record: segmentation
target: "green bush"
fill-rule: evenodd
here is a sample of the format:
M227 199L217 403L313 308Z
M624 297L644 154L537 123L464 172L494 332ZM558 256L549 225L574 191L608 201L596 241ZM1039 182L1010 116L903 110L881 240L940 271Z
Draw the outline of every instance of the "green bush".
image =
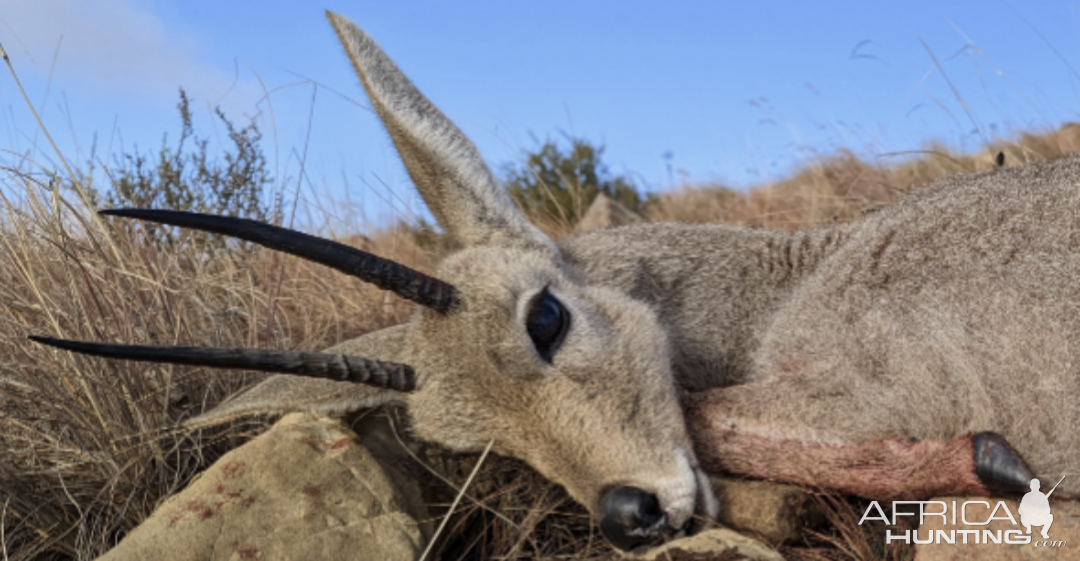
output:
M599 193L603 193L635 212L641 212L644 202L632 180L627 176L613 175L601 160L605 146L593 144L583 139L566 136L569 146L563 146L551 140L545 141L536 152L527 152L524 163L503 165L504 181L511 195L526 213L535 220L556 220L571 226L577 223Z

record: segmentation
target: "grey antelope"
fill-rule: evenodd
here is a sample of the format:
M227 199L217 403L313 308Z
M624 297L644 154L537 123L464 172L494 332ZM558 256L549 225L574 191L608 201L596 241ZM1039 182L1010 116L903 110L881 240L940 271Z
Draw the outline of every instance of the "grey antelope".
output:
M414 435L458 451L478 451L494 440L494 451L524 460L591 510L609 542L624 550L641 550L692 527L691 520L715 516L719 508L705 473L726 472L822 487L873 498L925 498L940 493L1025 492L1033 474L1051 478L1080 466L1080 449L1072 431L1080 424L1077 351L1080 347L1080 158L951 178L852 224L787 233L712 225L646 224L613 229L554 243L521 215L467 138L416 89L367 34L339 15L328 16L414 183L441 226L464 247L438 265L436 279L348 246L248 220L160 210L110 210L103 213L230 235L327 265L420 304L408 323L339 344L323 353L237 349L142 347L33 338L64 349L106 357L280 372L192 423L198 426L255 413L303 410L332 414L390 403L407 406ZM1080 477L1063 483L1060 494L1077 494Z

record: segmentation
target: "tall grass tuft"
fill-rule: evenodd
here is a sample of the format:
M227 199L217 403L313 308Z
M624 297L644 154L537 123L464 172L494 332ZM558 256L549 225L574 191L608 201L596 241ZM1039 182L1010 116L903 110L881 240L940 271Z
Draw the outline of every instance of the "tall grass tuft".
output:
M141 227L101 220L69 181L41 170L4 168L0 186L0 393L0 546L7 559L90 559L105 552L203 468L262 428L262 421L254 421L195 432L177 429L177 424L256 380L256 376L86 357L32 344L25 336L35 334L74 339L172 345L238 346L317 350L361 333L403 321L411 306L355 280L309 263L264 251L244 252L242 259L226 258L207 244L178 243L164 249ZM428 267L406 233L393 231L351 241L421 269Z

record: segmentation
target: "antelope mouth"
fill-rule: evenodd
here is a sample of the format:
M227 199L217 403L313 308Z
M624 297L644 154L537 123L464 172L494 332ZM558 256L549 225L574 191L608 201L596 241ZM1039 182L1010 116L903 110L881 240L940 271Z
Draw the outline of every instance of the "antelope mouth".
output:
M660 510L653 504L647 504L642 509L637 506L638 496L648 503L655 503L655 497L633 487L621 487L608 492L605 497L605 515L601 522L601 533L616 548L635 555L641 554L670 541L693 535L709 527L710 517L704 510L697 509L692 516L684 516L685 520L678 526L671 524L671 518L667 512ZM609 514L614 510L616 515ZM698 502L699 507L703 504Z
M600 507L600 529L605 538L615 547L626 552L641 553L668 541L693 534L706 528L717 515L719 507L707 476L693 462L692 458L681 449L676 449L677 471L674 477L665 478L657 482L654 493L635 486L623 485L608 489L603 495Z

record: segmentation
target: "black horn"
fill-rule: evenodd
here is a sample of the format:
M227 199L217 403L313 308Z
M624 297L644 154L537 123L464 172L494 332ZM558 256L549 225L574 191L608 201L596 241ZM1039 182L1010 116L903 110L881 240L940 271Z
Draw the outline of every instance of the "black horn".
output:
M271 372L359 383L404 392L412 392L416 386L416 375L412 368L405 364L381 361L346 355L290 351L234 348L179 347L102 344L34 336L29 336L31 341L78 353L109 358L152 362Z
M457 291L452 285L394 262L346 245L295 231L247 219L168 210L144 209L113 209L100 211L102 215L132 218L231 236L319 263L356 277L417 303L442 313L448 313L460 304Z

